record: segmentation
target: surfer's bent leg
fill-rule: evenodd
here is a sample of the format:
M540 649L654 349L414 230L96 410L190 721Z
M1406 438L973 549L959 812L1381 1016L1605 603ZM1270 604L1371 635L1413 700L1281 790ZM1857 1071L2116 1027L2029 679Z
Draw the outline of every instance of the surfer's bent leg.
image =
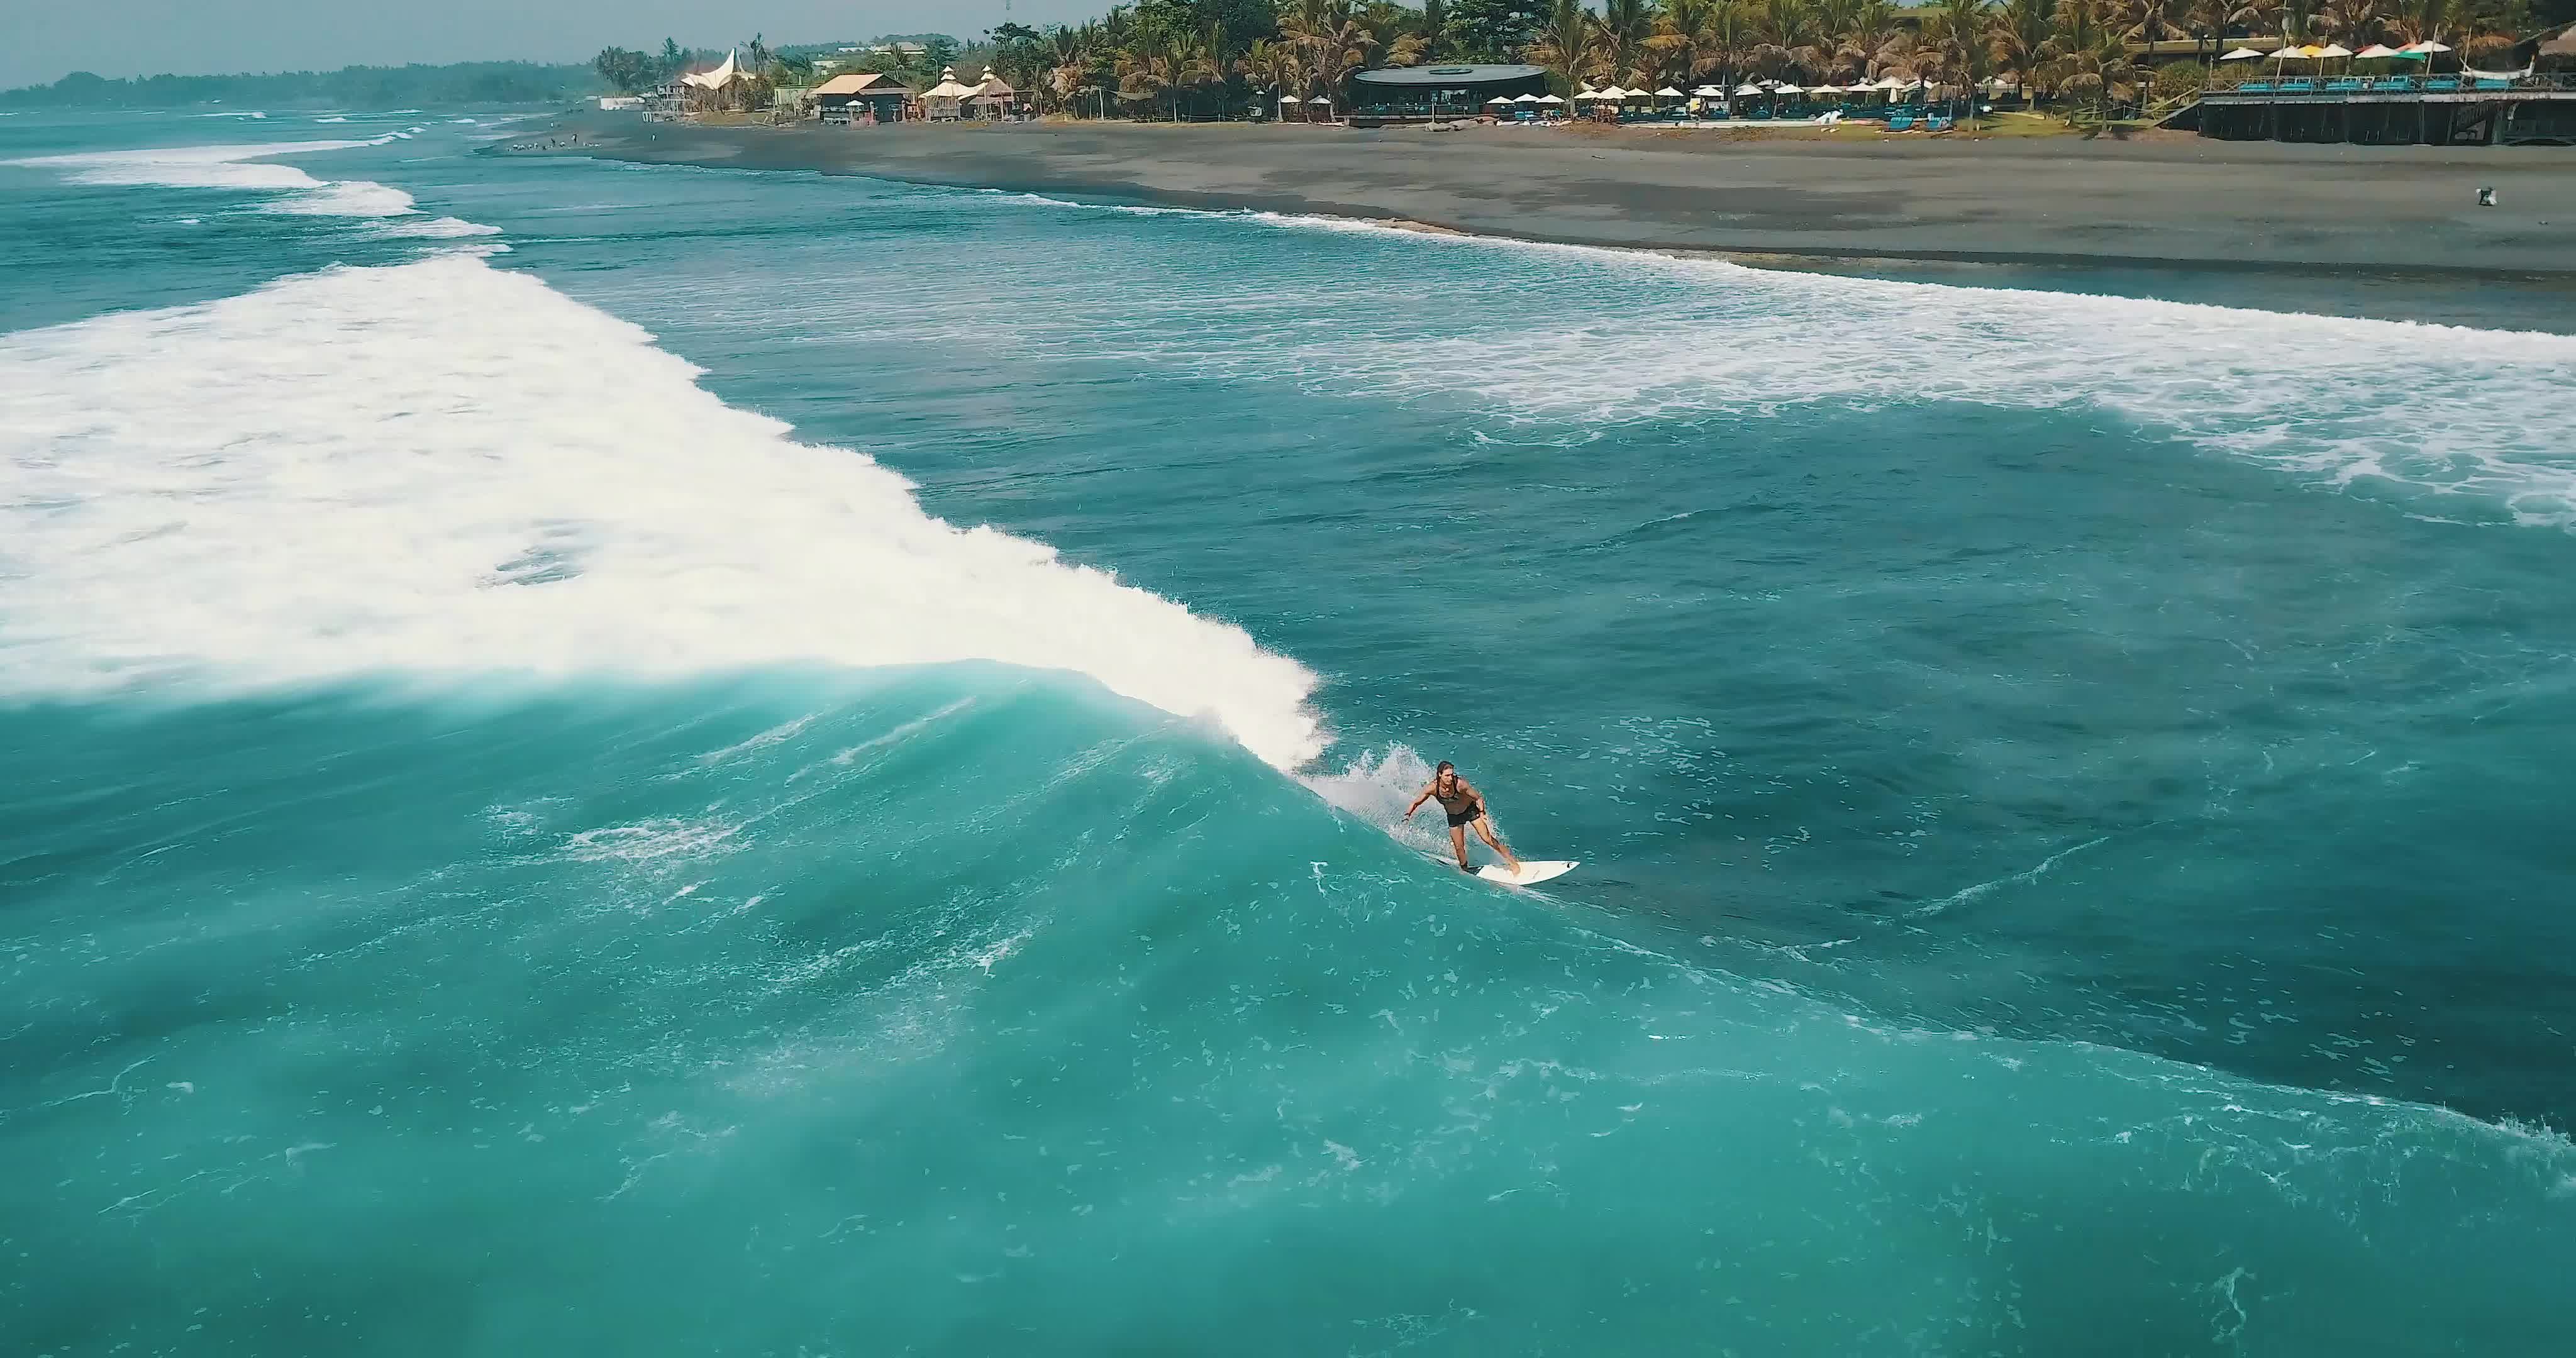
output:
M1465 829L1462 825L1452 824L1450 830L1455 856L1462 871L1469 868Z
M1500 856L1504 859L1510 871L1517 875L1521 869L1521 863L1509 848L1500 841L1491 827L1489 818L1479 815L1473 823L1480 838ZM1463 837L1460 859L1464 862Z

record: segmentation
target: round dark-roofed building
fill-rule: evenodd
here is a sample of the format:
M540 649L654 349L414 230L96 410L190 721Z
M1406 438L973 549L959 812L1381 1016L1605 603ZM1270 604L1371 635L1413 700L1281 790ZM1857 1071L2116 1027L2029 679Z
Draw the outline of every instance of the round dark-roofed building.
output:
M1349 106L1353 123L1362 126L1397 120L1474 116L1489 100L1528 94L1542 96L1549 93L1547 71L1540 66L1513 64L1439 64L1420 66L1380 68L1357 72L1349 78Z

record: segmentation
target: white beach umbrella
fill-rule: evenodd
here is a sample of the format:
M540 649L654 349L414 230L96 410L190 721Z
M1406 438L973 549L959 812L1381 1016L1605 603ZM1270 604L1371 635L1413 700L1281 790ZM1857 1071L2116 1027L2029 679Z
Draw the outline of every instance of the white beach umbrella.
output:
M1543 101L1538 96L1526 92L1509 101L1516 104L1535 104Z
M1511 97L1498 96L1484 102L1486 106L1504 105L1509 106L1512 102Z
M1655 91L1655 96L1661 98L1680 98L1685 97L1681 91L1668 85Z
M1763 94L1764 90L1759 85L1749 82L1735 89L1734 94L1738 96L1753 96Z
M2315 51L2315 56L2320 59L2343 57L2352 57L2354 53L2338 44L2330 44Z
M1301 104L1305 101L1292 94L1283 94L1278 101L1283 105L1292 105Z
M1796 95L1804 92L1798 85L1782 82L1774 87L1773 93L1777 95Z
M2450 47L2434 40L2425 40L2410 44L2399 50L2403 54L2421 55L2425 56L2452 51Z
M1709 85L1704 85L1696 88L1693 92L1693 97L1723 97L1725 92L1720 88Z
M1541 105L1560 105L1568 102L1563 98L1550 93L1539 97L1534 101Z
M2383 44L2375 43L2353 54L2357 59L2377 59L2394 57L2400 54L2395 50Z
M2260 60L2265 54L2247 47L2240 47L2223 54L2218 60L2227 61Z

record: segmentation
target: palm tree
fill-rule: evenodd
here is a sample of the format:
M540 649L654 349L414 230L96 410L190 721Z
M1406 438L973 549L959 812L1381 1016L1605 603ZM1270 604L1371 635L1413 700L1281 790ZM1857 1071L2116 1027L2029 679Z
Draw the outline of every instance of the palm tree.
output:
M1736 70L1756 43L1758 34L1755 13L1749 0L1722 0L1710 20L1709 39L1725 86L1731 91L1736 85Z
M2455 31L2451 0L2398 0L2394 22L2397 33L2411 43L2425 41L2443 41L2446 35Z
M1296 0L1281 11L1280 28L1283 38L1296 45L1302 59L1311 94L1318 94L1325 100L1328 113L1337 105L1339 89L1346 74L1362 59L1356 48L1365 31L1344 0Z
M2057 25L2058 0L2003 0L2003 7L1994 20L1993 47L1995 55L2011 68L2034 100L2045 78L2044 69L2055 55L2054 36Z
M2128 0L2124 38L2150 44L2185 35L2193 0Z
M1598 63L1598 49L1595 44L1595 18L1581 0L1553 0L1539 27L1537 38L1524 53L1526 59L1554 71L1564 79L1569 97L1585 85Z
M1272 113L1276 112L1278 98L1304 85L1304 72L1294 47L1286 42L1259 40L1250 45L1235 63L1235 70L1253 87L1267 92Z
M2060 53L2051 64L2056 85L2064 92L2096 110L2097 129L2106 127L2120 80L2135 78L2124 39L2110 21L2112 0L2071 0L2059 8L2059 26L2054 40Z
M1808 83L1824 63L1822 41L1813 0L1766 0L1760 23L1763 41L1754 51L1755 62L1774 74L1783 67L1796 67L1805 78L1799 83Z
M1925 35L1932 38L1954 83L1967 88L1970 128L1976 127L1978 86L1992 73L1993 49L1988 37L1993 15L1991 0L1943 0L1942 7L1926 20Z
M1711 55L1712 41L1710 34L1716 12L1726 0L1670 0L1645 45L1657 58L1664 78L1679 86L1688 87L1714 65Z
M1647 46L1655 31L1655 11L1647 0L1605 0L1605 8L1596 24L1597 40L1602 63L1611 72L1613 79L1643 84L1651 79L1650 67L1654 54Z

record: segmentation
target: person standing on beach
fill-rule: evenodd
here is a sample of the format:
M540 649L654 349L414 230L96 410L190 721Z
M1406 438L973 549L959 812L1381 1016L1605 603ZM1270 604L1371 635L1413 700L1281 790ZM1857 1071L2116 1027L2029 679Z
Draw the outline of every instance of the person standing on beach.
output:
M1502 858L1515 877L1521 872L1521 862L1497 836L1491 825L1480 791L1457 774L1451 761L1441 761L1437 767L1433 781L1414 800L1403 817L1408 822L1424 802L1437 798L1445 808L1454 854L1461 871L1470 871L1466 843L1466 830L1472 827L1483 841Z

